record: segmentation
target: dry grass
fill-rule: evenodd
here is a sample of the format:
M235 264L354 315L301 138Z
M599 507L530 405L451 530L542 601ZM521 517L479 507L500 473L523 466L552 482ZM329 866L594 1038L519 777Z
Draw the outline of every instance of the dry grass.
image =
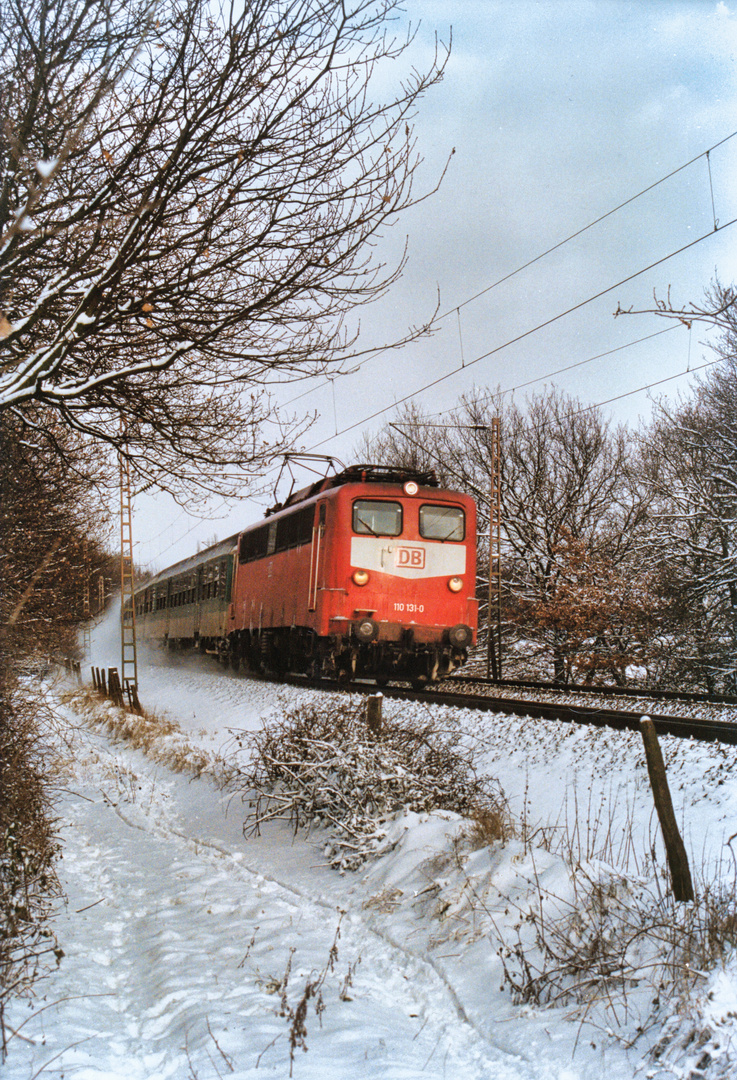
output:
M229 780L231 771L222 756L194 746L176 722L153 711L131 712L111 704L101 694L89 689L72 689L62 695L62 700L92 727L102 727L112 738L126 741L135 749L141 750L150 758L175 772L188 774L195 777L208 776L221 786Z
M471 850L476 850L500 842L504 843L517 833L506 806L478 806L473 809L470 818L470 823L464 833Z
M517 905L512 924L494 924L493 943L502 965L503 980L515 1003L546 1007L567 1007L569 1015L631 1045L644 1034L661 1028L671 1015L679 1019L666 1028L651 1054L663 1061L678 1038L686 1046L702 1036L696 1003L713 971L734 957L737 946L737 865L729 872L722 866L696 874L694 903L677 903L671 894L667 866L656 858L654 842L637 858L630 820L622 835L614 835L611 813L599 808L593 819L572 829L535 830L545 852L555 850L567 865L567 880L550 889L544 884L545 874L535 866L535 847L525 846L532 863L532 899ZM620 862L608 861L617 852Z

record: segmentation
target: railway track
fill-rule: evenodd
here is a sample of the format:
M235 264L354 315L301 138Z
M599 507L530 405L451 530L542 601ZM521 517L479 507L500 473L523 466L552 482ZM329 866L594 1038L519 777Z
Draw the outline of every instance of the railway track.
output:
M417 690L407 686L393 685L381 688L383 696L396 700L409 700L580 724L624 730L639 730L640 719L645 715L651 718L658 733L705 741L718 741L724 744L737 745L737 707L730 710L725 703L700 695L679 695L663 692L657 696L625 692L621 695L601 695L598 689L585 688L591 700L584 702L571 701L572 693L550 684L535 687L530 684L502 684L471 676L455 676L438 684L431 690ZM378 689L374 683L356 681L349 684L291 676L284 680L294 685L335 691L340 690L374 695ZM688 716L664 710L664 702L677 700L686 708L699 704L712 710L714 715ZM603 707L596 699L604 696L623 696L640 699L642 704L632 704L627 708L614 709ZM505 694L513 685L517 688L517 695ZM547 693L552 700L539 700L542 693ZM584 691L578 690L574 694L579 697ZM461 683L465 690L455 689Z
M495 680L481 676L461 673L454 674L444 682L462 684L479 685L516 690L545 691L558 694L562 693L585 694L601 697L645 698L657 701L676 701L686 703L703 703L719 705L733 705L737 708L737 696L688 691L663 690L613 686L587 686L579 684L569 684L565 686L548 681L520 680L503 679Z

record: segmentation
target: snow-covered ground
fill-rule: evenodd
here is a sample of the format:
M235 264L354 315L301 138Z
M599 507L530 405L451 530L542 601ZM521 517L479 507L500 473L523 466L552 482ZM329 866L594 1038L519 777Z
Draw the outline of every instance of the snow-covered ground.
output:
M59 808L65 852L60 868L66 898L54 926L65 957L29 1003L14 1003L8 1011L9 1055L2 1074L10 1080L57 1076L82 1080L208 1080L265 1076L360 1080L586 1080L640 1077L727 1077L737 1075L737 978L731 962L695 980L692 996L653 1012L651 984L631 985L621 997L583 1009L572 1000L553 1008L516 1003L503 970L518 971L513 947L500 957L499 949L522 941L530 951L536 910L551 897L571 914L579 899L556 847L558 839L615 905L645 883L649 849L659 842L639 736L432 706L435 722L463 729L479 768L498 778L527 837L483 847L467 841L468 825L452 813L400 814L387 825L386 853L352 873L340 874L324 865L324 834L294 835L286 825L272 824L257 838L244 840L242 795L219 784L234 755L232 731L253 729L310 693L260 684L205 666L180 662L142 666L141 701L162 720L162 736L147 739L146 752L115 736L100 721L121 719L112 707L71 700L60 709L66 735ZM673 795L695 873L730 880L730 839L735 831L737 781L734 750L662 739ZM671 1034L657 1063L647 1054L664 1031ZM114 663L100 637L94 663ZM385 702L386 714L428 707ZM647 947L635 962L647 969Z

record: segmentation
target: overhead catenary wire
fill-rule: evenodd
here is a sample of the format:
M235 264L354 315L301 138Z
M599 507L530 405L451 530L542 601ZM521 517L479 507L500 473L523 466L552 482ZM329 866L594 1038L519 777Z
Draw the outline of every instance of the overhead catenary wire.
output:
M519 267L505 275L472 296L458 306L462 308L473 302L490 291L548 256L632 203L705 157L709 166L710 184L711 180L710 153L737 136L736 130L691 159L641 190L552 246ZM440 318L446 318L452 311L447 311ZM712 208L714 206L712 185ZM718 226L715 219L715 232Z
M719 358L707 361L700 365L676 373L598 402L588 404L564 414L560 419L564 420L594 410L665 384L688 374L692 374L724 362L724 358ZM460 424L435 423L430 420L421 419L417 422L417 426L424 429L456 430L463 428L483 429L483 424ZM390 422L390 426L398 429L409 425L399 422ZM494 397L502 397L514 390L502 392Z
M439 323L456 312L460 336L460 314L462 309L573 241L685 170L703 158L706 159L709 181L714 232L719 231L719 226L716 214L711 165L711 153L737 136L735 131L626 199L525 262L458 304L448 309L433 319L433 324ZM354 373L363 366L390 350L391 346L377 347L374 354L349 371L332 376L332 380ZM316 386L309 388L284 403L286 407L324 387L329 380L326 378ZM461 355L463 361L463 348L461 340Z
M500 398L509 395L513 396L516 391L521 390L540 382L544 382L559 375L633 347L644 342L671 332L679 328L677 324L673 324L658 331L653 332L633 340L583 359L534 377L499 392Z
M460 372L465 370L525 339L617 289L647 272L714 236L714 231L709 232L618 281L531 328L507 340L461 366L456 366L449 371L398 399L394 402L347 426L332 436L327 437L314 444L311 449L320 446L336 437L347 433L366 424L396 407L441 384ZM736 217L718 228L721 232L737 223Z
M335 434L312 444L312 450L365 424L447 380L455 375L545 328L600 298L736 223L735 218L720 227L716 214L711 167L711 153L737 136L736 130L604 213L460 303L445 311L433 321L440 322L455 312L457 317L461 358L461 365L415 390L389 405L340 430L336 427ZM710 186L713 224L714 229L560 313L469 361L465 361L461 331L461 310L492 290L552 254L697 162L702 158L706 159ZM507 394L613 354L670 331L677 327L669 326L664 329L519 384L502 392ZM634 395L710 366L720 361L713 361L692 369L690 363L690 345L689 341L689 360L687 370L583 408L581 412L597 408ZM335 394L335 380L343 374L350 374L362 369L361 363L349 372L331 376L318 386L307 390L285 403L285 407L330 382ZM164 554L197 528L197 522L158 554ZM389 349L379 347L370 359L375 359ZM219 506L228 505L224 500Z
M675 380L686 374L706 369L723 362L721 357L702 364L686 372L680 372L602 401L582 406L563 415L561 419L566 420L634 395ZM478 501L489 502L489 495L476 486L470 478L462 475L424 443L409 435L404 428L410 425L399 422L391 422L389 426L400 432L401 435L439 464L449 473L470 487L476 496ZM466 429L485 430L485 424L443 424L420 420L417 425L420 429L461 430Z
M500 345L469 362L465 363L362 419L311 445L311 451L338 437L364 425L452 377L456 374L495 354L589 304L637 277L713 236L714 232L710 231L685 245L601 291ZM670 326L625 344L507 389L501 393L513 395L515 391L605 356L610 355L678 328ZM685 375L699 371L719 363L719 359L691 369L690 356L686 370L582 408L579 412L584 412L607 405L672 381ZM195 524L158 554L164 554L197 528ZM718 231L722 231L737 223L737 218L725 223ZM224 500L222 506L228 505Z

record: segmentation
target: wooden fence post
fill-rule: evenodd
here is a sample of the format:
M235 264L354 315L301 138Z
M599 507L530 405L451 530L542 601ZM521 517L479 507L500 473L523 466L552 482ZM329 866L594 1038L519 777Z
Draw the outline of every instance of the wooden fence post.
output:
M366 718L367 724L369 731L374 737L379 738L381 733L382 721L382 711L383 695L379 693L375 695L369 695L367 699Z
M695 900L687 854L676 822L662 754L653 722L649 717L641 717L640 728L644 742L648 771L655 804L663 835L674 895L676 900L680 902Z
M139 714L143 714L143 710L139 699L136 686L135 681L129 678L126 678L125 683L125 690L128 700L130 708L135 712Z
M124 709L124 703L118 670L112 667L108 669L108 696L112 699L113 703Z

